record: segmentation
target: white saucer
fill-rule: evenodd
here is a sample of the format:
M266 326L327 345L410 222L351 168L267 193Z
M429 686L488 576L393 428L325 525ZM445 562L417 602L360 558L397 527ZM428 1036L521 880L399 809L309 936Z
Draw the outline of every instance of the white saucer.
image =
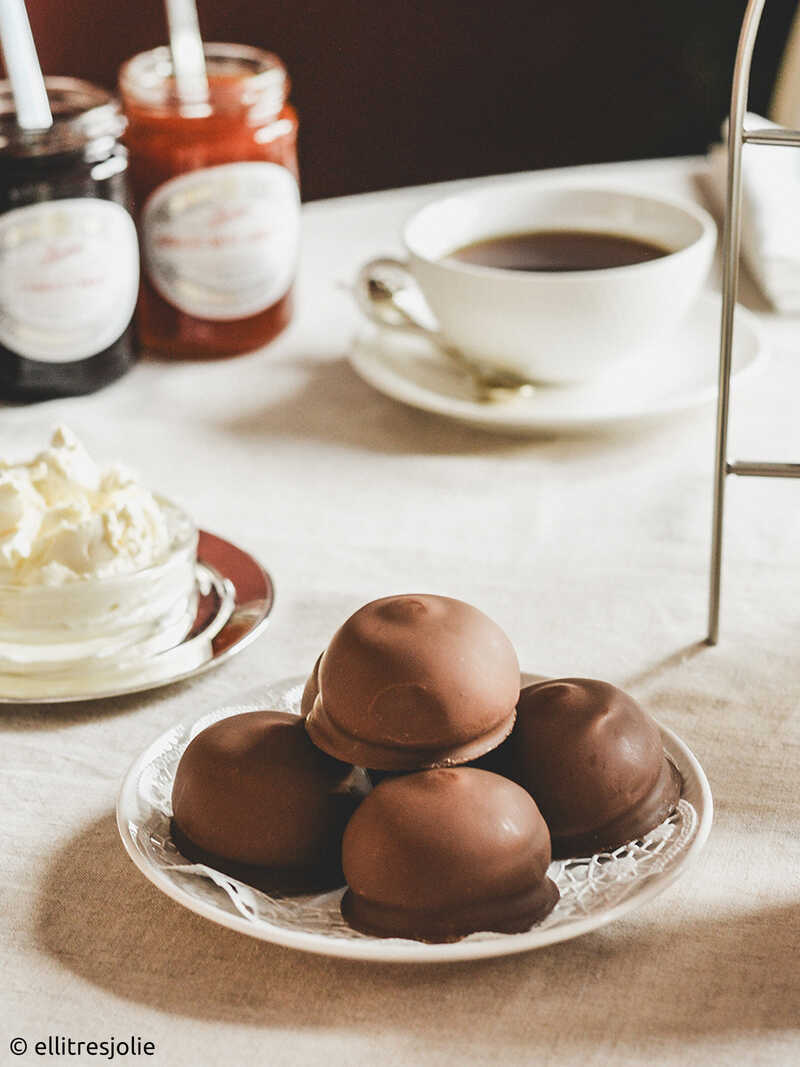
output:
M601 379L581 386L537 386L532 396L491 403L476 402L469 379L447 361L434 345L422 337L369 328L357 338L349 357L354 370L375 389L408 405L499 433L522 435L565 432L580 433L650 422L713 403L717 395L720 307L719 297L707 294L700 299L676 333L610 369ZM736 309L732 381L739 382L763 363L764 347L756 317L739 304Z
M341 889L313 896L288 897L260 892L208 866L190 863L177 852L170 835L172 783L180 757L193 736L210 724L231 715L266 708L298 712L305 678L293 678L260 692L255 700L211 712L193 724L173 726L152 743L133 764L123 782L117 805L117 825L123 843L135 865L157 888L188 909L212 921L265 941L328 956L389 962L447 962L513 954L568 940L603 926L650 901L677 879L703 848L711 829L713 805L709 784L700 764L684 742L668 729L660 727L664 748L683 778L682 798L674 815L642 839L603 855L552 862L548 872L559 887L561 898L553 912L539 925L519 934L478 933L451 944L429 944L402 939L382 939L358 933L347 926L340 914Z
M194 622L186 636L176 645L146 659L108 664L106 668L54 674L18 675L0 674L0 704L60 703L101 699L148 690L196 676L222 663L243 649L265 629L274 601L274 589L271 577L255 558L237 546L202 529L199 533L196 572L198 604Z

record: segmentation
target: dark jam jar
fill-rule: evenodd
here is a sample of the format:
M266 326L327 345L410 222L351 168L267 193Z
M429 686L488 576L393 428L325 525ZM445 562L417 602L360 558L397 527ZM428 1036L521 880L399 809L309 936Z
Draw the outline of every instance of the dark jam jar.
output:
M46 78L46 86L54 122L48 130L24 131L17 126L9 82L0 82L0 399L27 401L92 392L124 374L134 359L131 323L138 291L139 267L136 231L129 211L126 179L127 153L118 140L125 122L111 95L96 86L70 78Z
M120 70L120 88L128 123L126 141L131 155L130 175L138 216L143 265L143 279L137 318L142 346L165 357L202 358L228 356L253 350L271 341L289 322L300 227L300 203L297 179L297 116L288 100L289 82L284 66L275 55L243 45L209 43L204 46L208 79L208 100L187 105L178 99L169 49L162 47L133 57Z

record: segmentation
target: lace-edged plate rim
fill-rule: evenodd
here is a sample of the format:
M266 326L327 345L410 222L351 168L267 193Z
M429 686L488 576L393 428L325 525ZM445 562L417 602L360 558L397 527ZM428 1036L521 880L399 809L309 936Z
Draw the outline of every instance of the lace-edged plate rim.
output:
M328 956L384 962L451 962L513 954L562 942L600 928L653 900L687 870L707 842L713 819L713 801L707 777L692 751L672 730L660 725L665 751L682 775L684 785L679 809L644 839L606 854L554 862L549 869L563 896L555 911L541 924L522 934L479 933L451 944L429 944L404 940L367 937L349 929L339 915L340 890L311 898L280 898L261 893L211 869L186 863L169 839L169 798L174 772L183 749L199 730L223 717L268 706L296 711L304 679L293 678L262 691L258 699L208 713L192 724L173 726L152 743L131 766L121 787L117 807L117 824L124 846L137 868L161 891L186 908L218 924L271 943Z

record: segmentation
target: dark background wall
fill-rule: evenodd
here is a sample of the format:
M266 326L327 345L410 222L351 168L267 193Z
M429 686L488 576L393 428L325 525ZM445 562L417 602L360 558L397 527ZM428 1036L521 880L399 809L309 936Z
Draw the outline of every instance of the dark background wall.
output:
M430 0L273 0L199 0L201 28L207 39L253 43L277 52L288 66L301 119L301 164L305 199L442 179L575 163L702 152L716 136L727 107L733 59L745 0ZM75 74L112 86L121 60L167 39L161 0L27 0L44 68L48 73ZM797 0L768 0L757 50L750 101L756 110L765 110Z

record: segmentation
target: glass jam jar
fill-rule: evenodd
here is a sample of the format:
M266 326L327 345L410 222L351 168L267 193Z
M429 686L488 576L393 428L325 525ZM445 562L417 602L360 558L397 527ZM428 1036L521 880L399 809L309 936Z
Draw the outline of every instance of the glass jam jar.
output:
M235 44L204 44L209 90L207 102L186 104L178 99L169 48L161 47L135 56L121 67L119 85L128 124L126 140L130 153L130 174L138 215L144 272L137 315L142 346L163 356L193 358L228 356L256 349L273 339L290 322L291 294L299 245L300 209L296 147L297 115L288 100L289 82L285 67L277 57L259 49Z
M135 358L131 326L139 284L139 257L135 227L128 210L127 153L118 141L125 123L117 105L105 90L77 79L50 77L45 82L54 122L48 130L26 131L17 126L13 98L8 81L0 81L0 399L26 401L91 392L124 374Z

